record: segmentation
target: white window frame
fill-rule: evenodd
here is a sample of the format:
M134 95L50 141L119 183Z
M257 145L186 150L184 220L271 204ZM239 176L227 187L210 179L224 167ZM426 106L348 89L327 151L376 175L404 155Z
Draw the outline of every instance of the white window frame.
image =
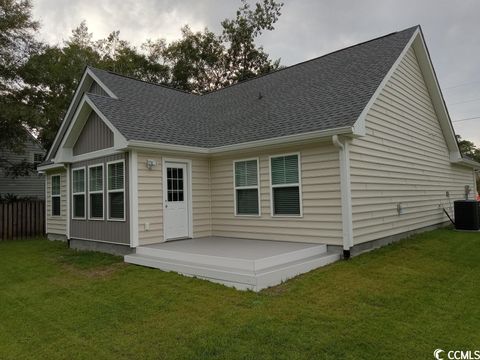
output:
M72 207L71 212L71 216L72 220L85 220L86 218L87 205L86 192L86 186L87 188L86 180L87 176L86 175L86 167L85 166L81 167L72 168L71 183L72 194L71 197L71 205ZM84 172L84 191L82 192L74 192L73 184L74 178L73 172L82 170L85 171ZM81 195L83 194L84 196L84 216L82 217L75 217L74 214L74 195Z
M300 152L291 152L293 153L278 154L269 156L269 172L270 194L270 216L273 218L303 218L303 203L302 180L301 173L302 175L301 164L301 156ZM298 163L298 182L296 183L285 184L275 185L272 184L272 173L271 162L272 158L291 156L292 155L297 155ZM274 214L274 207L273 190L274 188L289 187L293 187L298 185L299 191L299 199L300 213L299 215L291 214L292 215L284 214Z
M97 221L103 221L105 218L105 179L104 164L102 163L96 163L98 164L89 165L88 168L88 178L87 176L88 185L87 183L88 189L88 220ZM102 190L91 191L90 188L90 168L101 167L102 169ZM91 214L91 205L90 194L99 194L101 193L102 195L102 217L92 217Z
M125 172L125 161L126 160L122 159L121 160L117 160L111 161L106 163L106 187L107 191L106 208L107 212L106 216L108 221L117 221L122 222L126 221L126 206L125 185L126 181ZM110 164L114 164L117 163L123 163L123 177L124 175L123 188L121 189L109 190L108 187L108 168ZM117 192L123 192L124 196L123 216L124 215L122 219L118 218L110 218L109 209L109 194L111 193L115 193Z
M50 179L51 183L50 185L51 197L51 212L50 216L53 217L61 217L61 212L62 214L61 207L61 175L59 174L55 174L57 175L51 175ZM57 215L53 214L53 198L56 198L57 196L60 200L60 213ZM53 178L54 178L57 177L59 178L59 194L53 194Z
M239 159L233 161L233 179L234 201L234 215L237 217L261 217L261 204L260 181L260 161L258 157L255 158ZM236 163L250 161L255 160L257 163L257 186L236 186L236 176L235 171L236 167ZM237 190L246 190L248 189L257 189L258 199L258 214L239 214L237 211Z

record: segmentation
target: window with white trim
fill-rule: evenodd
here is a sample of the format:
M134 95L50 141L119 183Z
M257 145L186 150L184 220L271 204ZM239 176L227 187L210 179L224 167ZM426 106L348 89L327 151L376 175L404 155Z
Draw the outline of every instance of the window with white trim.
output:
M98 165L94 165L89 167L89 207L89 219L103 219L104 203L104 194L103 171L103 163Z
M52 176L51 177L51 201L52 205L51 210L51 215L54 216L60 216L61 214L61 196L60 192L61 182L60 183L61 178L60 175L54 175Z
M250 160L234 161L234 171L235 177L234 181L235 189L235 215L259 215L259 190L258 167L258 159L252 159Z
M108 174L107 176L108 180L108 220L125 220L125 204L124 187L125 177L124 160L107 164Z
M272 211L272 215L300 216L301 214L300 182L299 165L299 155L298 154L270 157L271 179Z
M85 219L85 185L86 187L85 180L85 168L72 169L72 218L77 219Z

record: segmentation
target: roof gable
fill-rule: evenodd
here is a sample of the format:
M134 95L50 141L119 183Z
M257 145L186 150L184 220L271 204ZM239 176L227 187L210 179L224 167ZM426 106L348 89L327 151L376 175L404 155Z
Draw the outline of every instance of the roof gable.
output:
M89 116L78 137L73 146L73 154L74 156L113 147L114 145L114 133L101 119L99 115L94 111L92 111Z
M118 97L95 75L91 68L87 67L79 82L73 98L68 108L65 116L57 133L53 143L48 152L46 158L46 163L50 162L55 156L62 140L66 132L81 101L84 94L90 92L117 99Z

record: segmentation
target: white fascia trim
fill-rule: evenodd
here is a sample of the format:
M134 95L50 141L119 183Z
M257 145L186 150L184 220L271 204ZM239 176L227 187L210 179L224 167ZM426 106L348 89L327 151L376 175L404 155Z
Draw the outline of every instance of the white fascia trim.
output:
M148 141L136 140L128 140L127 143L127 147L131 148L150 149L154 149L167 151L184 152L206 154L208 154L209 150L208 148L197 147L181 145L170 144L153 142Z
M276 145L321 138L329 138L336 134L341 134L345 135L349 134L353 134L353 128L349 126L330 129L315 131L278 137L235 144L211 148L197 147L160 143L136 140L131 140L127 141L127 146L131 148L137 148L158 149L168 151L174 151L195 153L204 154L214 154L245 149L255 148L265 146Z
M89 160L112 155L123 153L124 152L120 150L116 150L113 148L108 148L100 150L99 150L79 155L73 156L71 158L72 162L75 162Z
M46 159L50 159L51 152L59 139L59 137L62 132L64 126L65 126L66 122L65 120L69 118L71 111L73 111L73 106L82 90L87 75L91 77L93 81L97 82L106 93L114 99L119 99L89 68L86 68L85 72L84 72L75 92L74 96L69 106L66 114L50 148L47 154Z
M111 97L115 99L118 99L118 97L101 81L88 67L86 72L87 72L89 76L91 76L94 81L99 84L104 91Z
M417 57L418 62L423 74L427 88L429 91L430 95L437 117L439 121L452 158L461 158L460 152L452 123L447 109L445 103L433 66L422 32L420 31L418 36L413 44L413 48Z
M64 117L60 127L49 150L47 154L46 159L49 159L54 146L57 142L59 137L62 132L63 128L65 125L68 118L70 114L73 109L72 108L76 100L79 95L85 81L88 71L88 67L87 69L82 76L82 77L78 85L73 98L69 106L66 114Z
M129 198L130 232L130 247L135 248L139 246L139 235L138 202L138 162L137 151L132 149L129 154Z
M57 169L61 169L65 167L63 163L52 163L54 164L50 164L42 166L38 166L37 169L38 172L42 173L49 170Z
M417 28L407 44L388 72L363 110L356 121L353 127L355 135L362 136L366 136L366 116L384 88L387 83L390 79L404 57L420 32L421 31Z
M333 145L339 149L339 159L341 187L341 198L342 220L343 249L349 251L353 246L353 223L352 208L351 185L350 164L349 147L349 143L348 139L340 139L338 135L334 135L332 138Z
M86 98L86 102L97 114L104 122L114 134L114 147L117 149L121 148L125 148L127 145L127 140L99 109L96 106L87 96Z
M72 130L77 120L79 115L83 109L86 104L94 111L114 134L114 146L113 150L116 150L126 148L127 142L125 138L113 125L99 110L95 105L88 97L87 95L84 95L81 100L66 132L59 147L56 155L53 161L56 162L63 162L70 161L76 158L75 160L80 159L84 154L74 157L69 150L67 154L62 154L62 152L65 152L64 147L72 132ZM81 132L83 127L83 126L77 130L79 136ZM93 153L89 153L89 155L85 154L86 157L91 158ZM107 150L112 152L112 147ZM59 155L64 155L60 158Z
M459 159L452 160L451 162L457 164L462 165L476 169L480 169L480 163L476 162L476 161L463 158L459 158Z

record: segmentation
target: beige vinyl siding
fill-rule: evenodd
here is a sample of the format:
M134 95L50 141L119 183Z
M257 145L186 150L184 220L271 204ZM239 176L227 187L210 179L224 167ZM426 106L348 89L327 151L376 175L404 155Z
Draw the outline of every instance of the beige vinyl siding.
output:
M211 236L211 204L210 183L210 179L209 172L210 174L209 160L206 158L194 158L192 161L192 191L193 213L193 237Z
M342 244L341 202L338 151L331 145L311 145L300 147L288 148L267 152L258 152L242 155L211 159L212 207L212 235L223 236L258 239L338 244ZM271 217L270 190L269 156L300 152L303 208L303 217ZM258 157L260 162L260 180L261 216L234 216L234 207L233 160Z
M46 196L47 214L46 218L47 224L47 232L50 234L59 234L66 235L67 221L67 183L66 170L56 170L47 173L47 198ZM60 175L60 193L61 197L60 202L60 216L52 216L51 186L52 182L51 179L53 175Z
M160 242L163 242L163 212L162 173L162 157L157 153L149 153L139 152L137 156L138 164L138 210L139 244L142 245ZM150 171L146 166L147 159L156 160L157 164ZM149 223L149 231L145 230L146 223Z
M138 191L139 243L142 245L159 242L163 242L163 220L162 157L159 153L138 152ZM209 160L205 158L185 158L192 161L192 201L193 223L193 237L199 237L211 235L210 206ZM157 164L151 170L147 170L146 163L148 159L156 160ZM149 231L145 230L145 223L149 223Z
M366 118L367 136L353 141L351 148L351 173L354 238L356 244L448 221L441 207L451 209L445 192L450 191L452 205L454 200L463 198L465 185L473 186L473 170L451 164L449 160L449 152L413 49L410 49L368 113ZM403 213L398 216L397 207L398 202L403 208Z

